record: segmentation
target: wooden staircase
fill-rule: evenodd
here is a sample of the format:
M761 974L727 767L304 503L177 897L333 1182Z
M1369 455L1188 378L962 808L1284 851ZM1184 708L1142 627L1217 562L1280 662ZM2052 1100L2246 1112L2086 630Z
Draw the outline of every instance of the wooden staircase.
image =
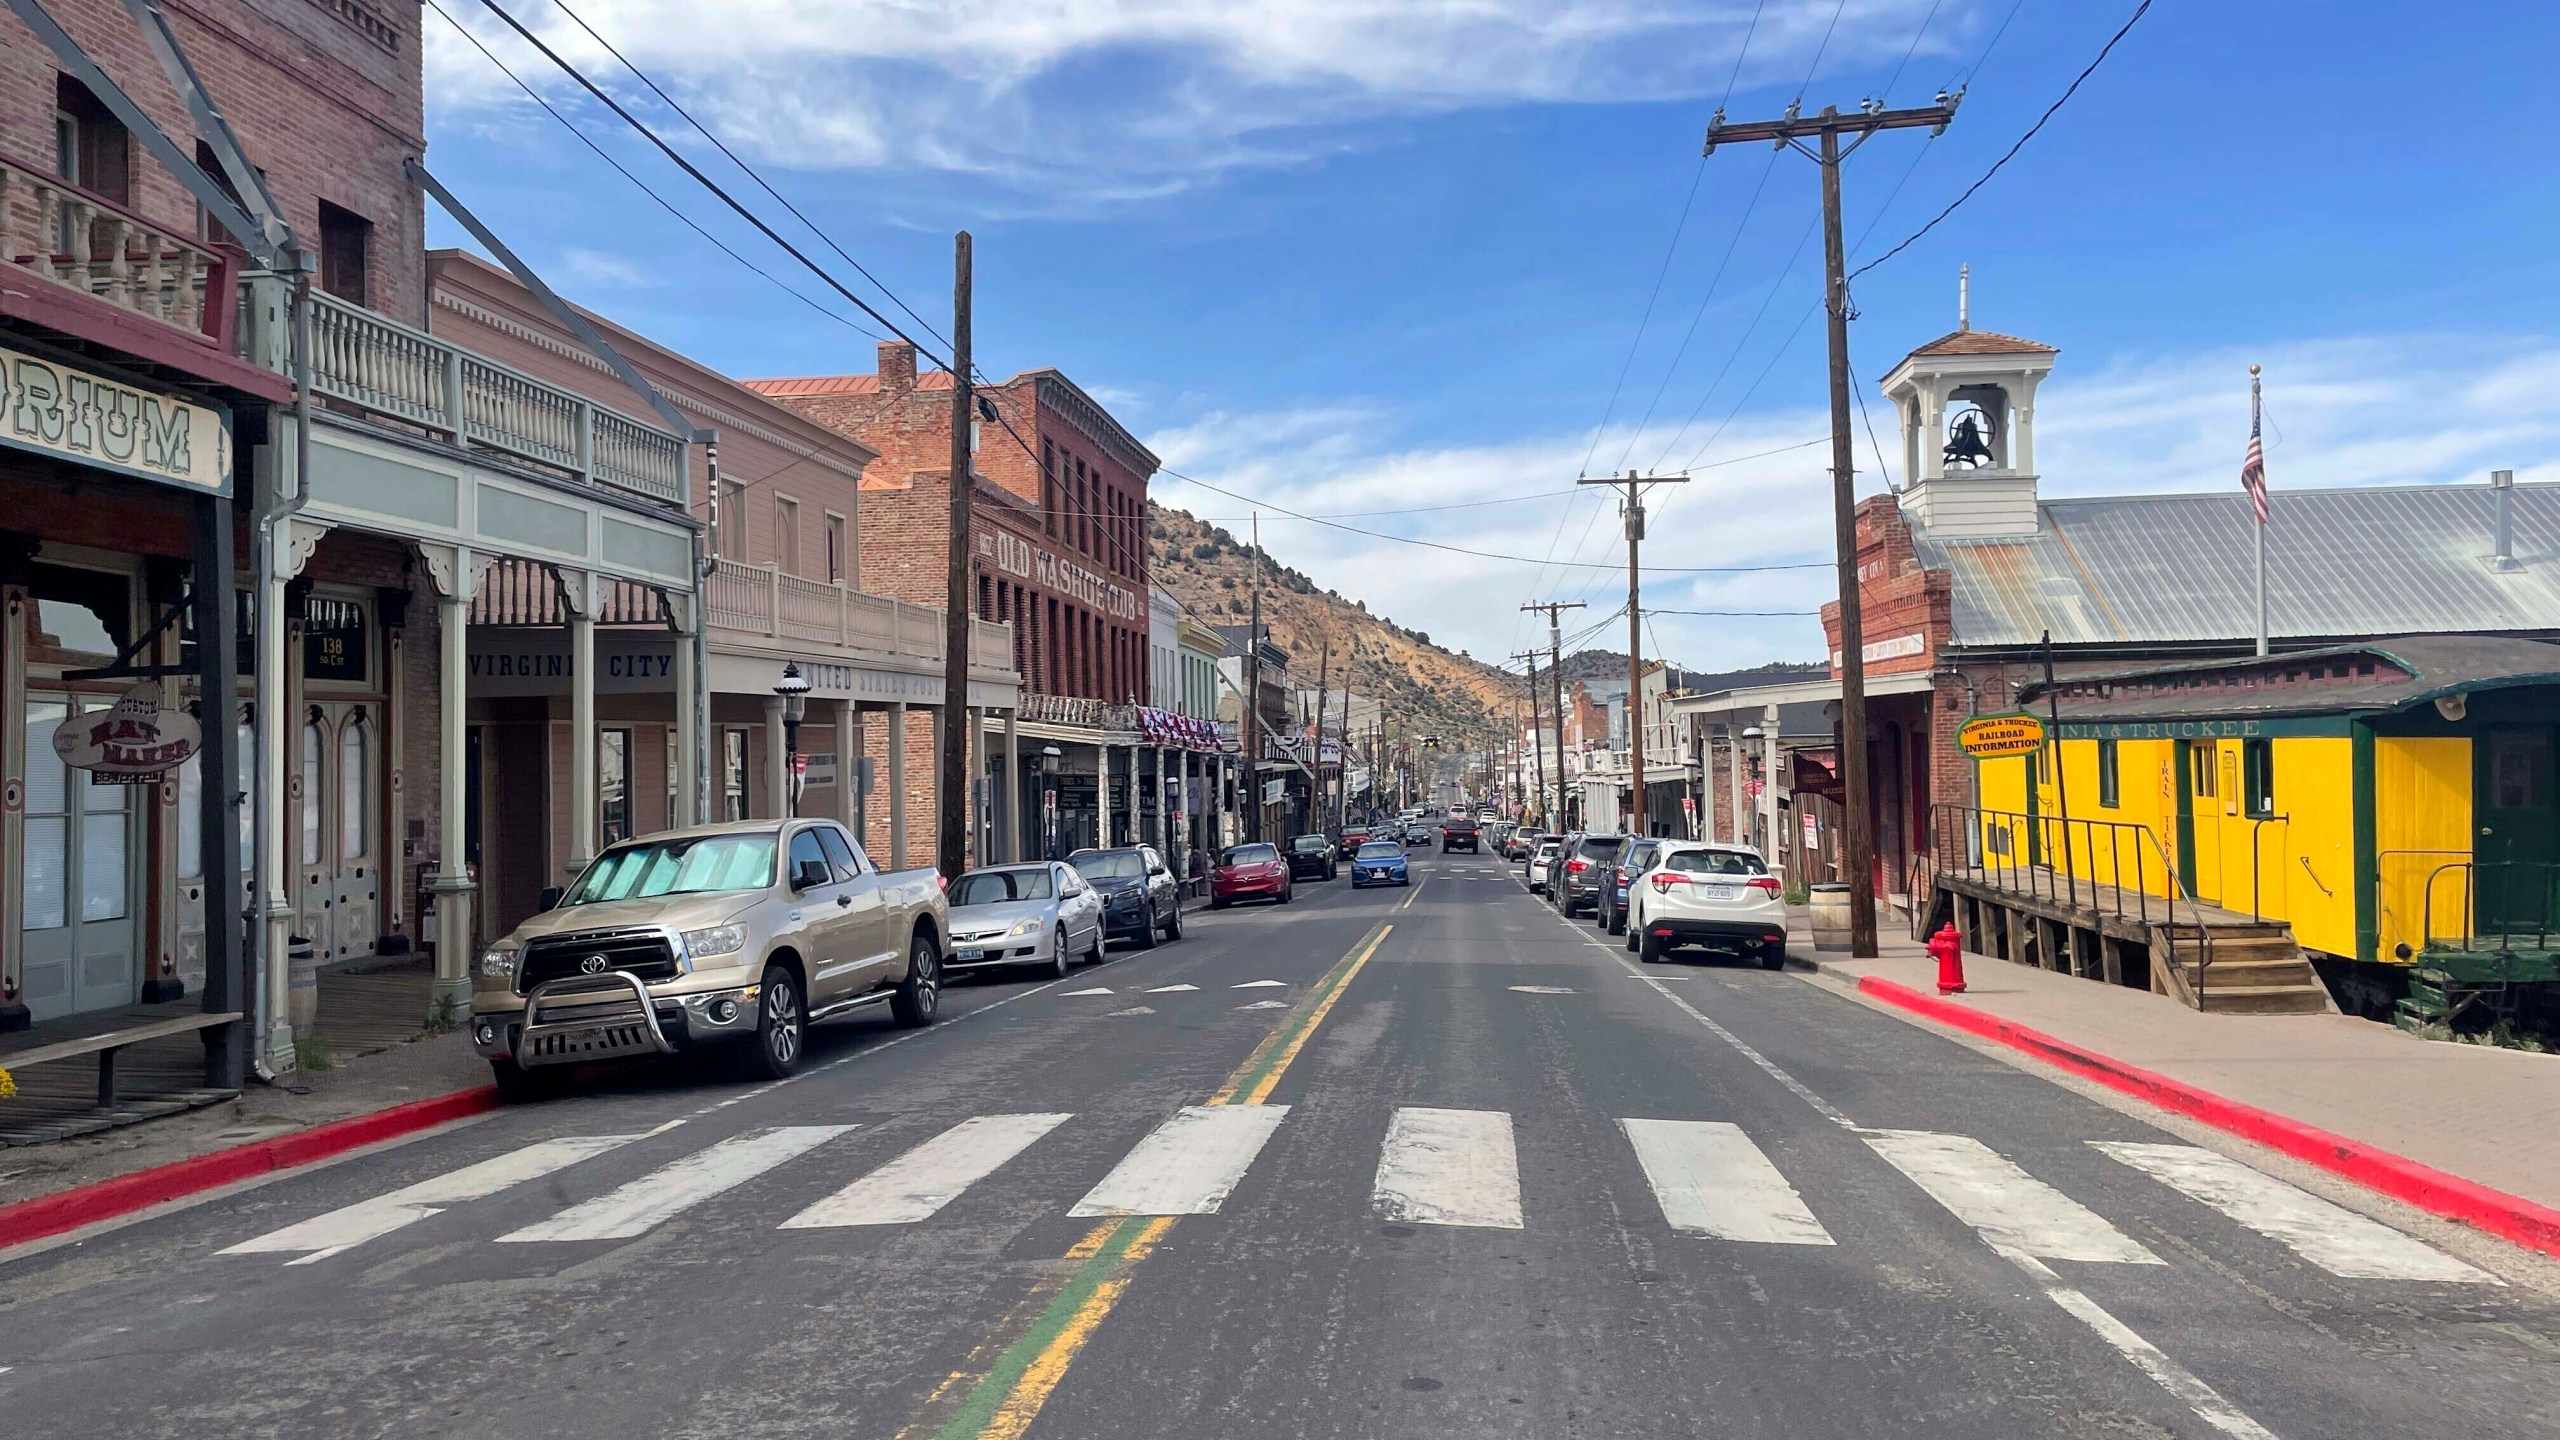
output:
M2334 1001L2287 925L2274 922L2210 922L2152 925L2153 988L2174 996L2192 1008L2211 1013L2258 1014L2337 1013Z

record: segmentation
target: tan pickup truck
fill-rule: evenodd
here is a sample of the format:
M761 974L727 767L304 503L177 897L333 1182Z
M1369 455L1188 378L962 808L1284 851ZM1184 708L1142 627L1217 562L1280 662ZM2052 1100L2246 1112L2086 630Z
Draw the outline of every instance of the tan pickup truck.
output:
M710 1049L733 1052L756 1075L778 1079L798 1069L811 1023L866 1006L887 1005L900 1026L927 1026L936 1016L949 918L939 875L932 869L880 873L844 828L830 820L763 820L663 832L614 845L597 858L554 903L481 952L474 968L469 1034L507 1100L547 1096L575 1063Z

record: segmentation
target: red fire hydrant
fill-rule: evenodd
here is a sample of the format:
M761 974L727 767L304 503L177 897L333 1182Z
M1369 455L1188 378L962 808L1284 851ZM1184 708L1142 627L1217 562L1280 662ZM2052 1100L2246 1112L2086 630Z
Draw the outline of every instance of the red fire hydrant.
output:
M1928 940L1926 948L1937 961L1937 990L1942 995L1962 992L1967 988L1963 969L1961 940L1955 927L1950 922Z

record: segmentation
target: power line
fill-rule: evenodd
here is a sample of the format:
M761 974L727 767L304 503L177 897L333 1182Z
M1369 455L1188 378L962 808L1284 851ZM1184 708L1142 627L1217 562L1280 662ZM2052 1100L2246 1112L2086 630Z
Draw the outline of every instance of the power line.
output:
M551 0L554 5L617 60L661 100L715 146L727 158L838 255L935 339L948 345L948 340L889 286L873 274L770 183L760 173L568 5L565 0Z
M945 369L951 368L867 301L861 298L727 191L539 37L494 0L480 0L483 5L578 84L733 211L857 308Z
M2110 53L2152 6L2153 0L2141 0L2129 18L2115 31L2091 62L2079 72L2068 87L1992 166L1930 220L1881 255L1850 272L1850 281L1890 260L1934 229L1980 191L2043 128L2105 61Z

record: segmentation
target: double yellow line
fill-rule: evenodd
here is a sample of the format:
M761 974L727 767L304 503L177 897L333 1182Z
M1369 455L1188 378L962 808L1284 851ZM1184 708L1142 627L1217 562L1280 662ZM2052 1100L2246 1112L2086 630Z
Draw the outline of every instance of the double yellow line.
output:
M1068 1251L1060 1266L1037 1286L978 1349L968 1368L951 1373L927 1400L921 1416L901 1432L900 1440L1020 1440L1086 1344L1125 1293L1134 1271L1173 1226L1176 1216L1120 1218L1099 1224ZM1207 1102L1212 1105L1263 1105L1306 1043L1395 926L1382 925L1345 956L1302 1004L1266 1037Z

